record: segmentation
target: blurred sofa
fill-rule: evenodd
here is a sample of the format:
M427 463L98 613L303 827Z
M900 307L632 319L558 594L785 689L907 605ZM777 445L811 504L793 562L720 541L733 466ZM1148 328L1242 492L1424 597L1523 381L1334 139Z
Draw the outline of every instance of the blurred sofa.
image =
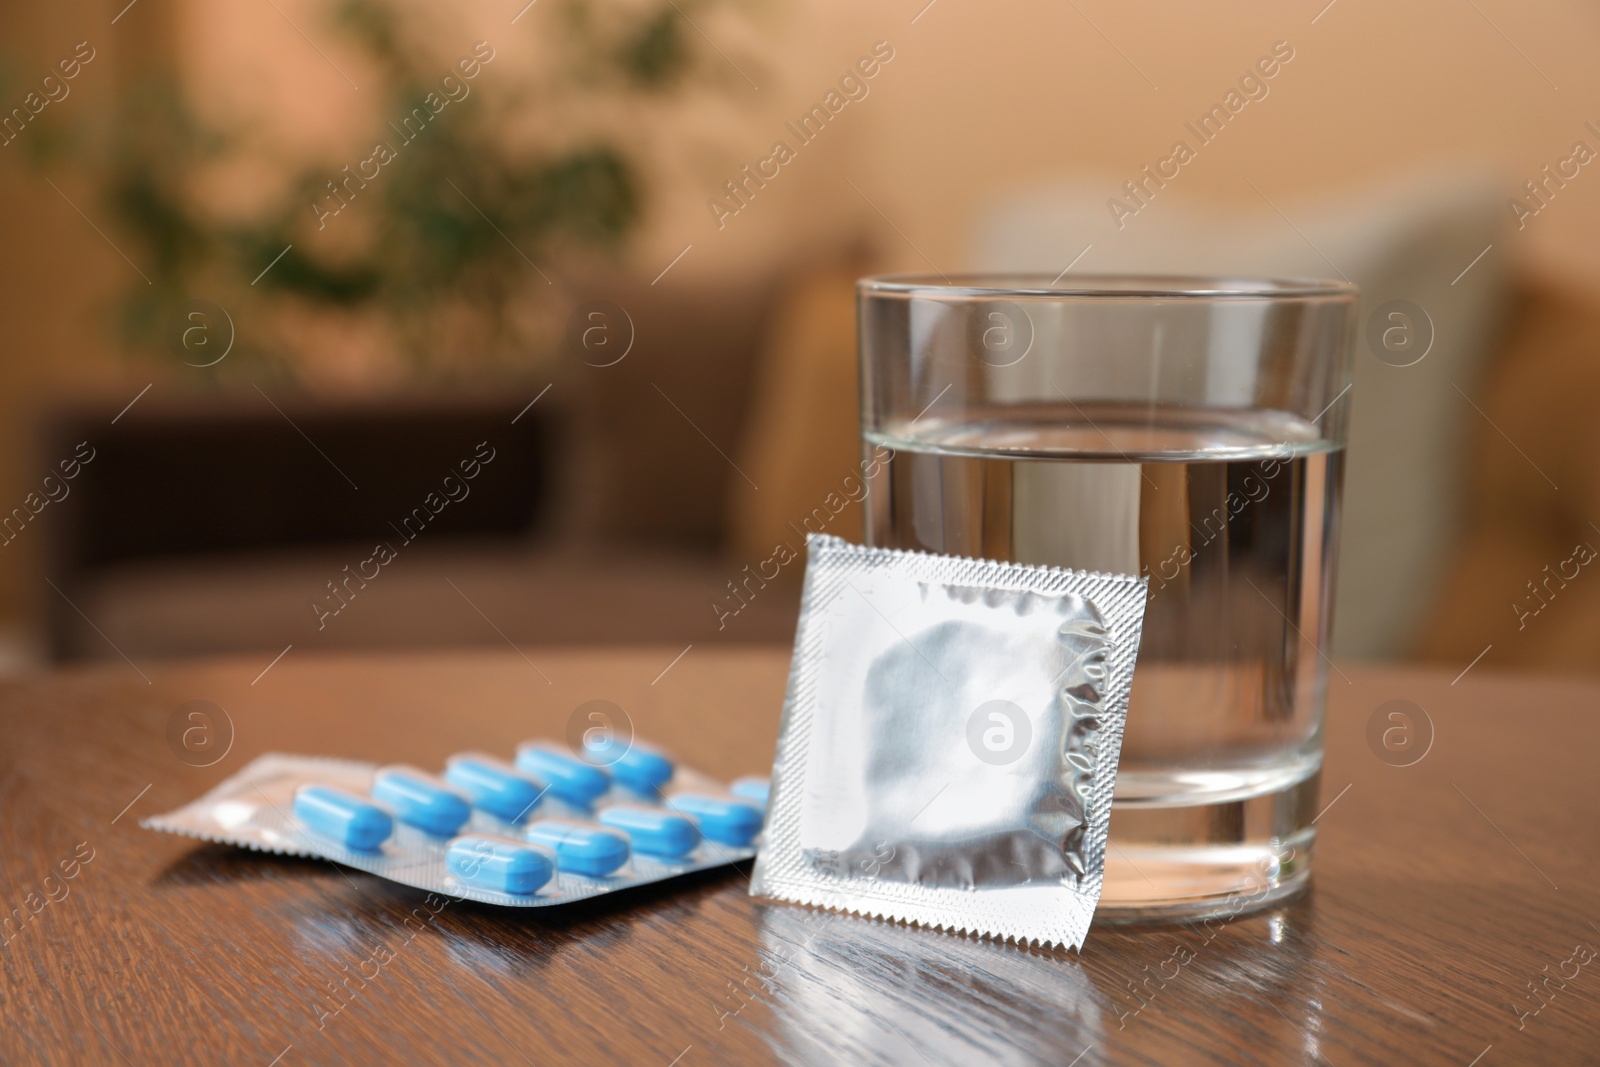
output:
M1479 407L1461 463L1470 473L1458 543L1445 558L1443 580L1416 634L1415 655L1460 670L1476 662L1488 669L1600 670L1600 400L1600 299L1563 278L1524 278L1518 288L1512 328L1475 395Z
M278 398L316 446L257 397L148 398L117 424L132 437L169 435L206 420L241 448L267 424L277 436L256 448L285 458L274 474L168 472L165 488L138 464L90 463L65 503L49 508L51 552L39 598L55 658L155 657L298 650L613 642L675 645L789 641L798 604L799 568L751 584L746 566L768 557L858 463L853 280L875 264L858 250L763 275L701 286L611 282L588 294L625 308L635 346L615 365L568 352L547 381L353 408ZM1325 274L1337 268L1362 285L1334 654L1351 658L1427 658L1460 669L1483 653L1485 667L1600 668L1600 583L1586 563L1567 576L1578 545L1600 546L1600 467L1592 413L1600 402L1600 306L1580 291L1516 274L1508 256L1473 257L1499 237L1499 203L1484 179L1422 176L1387 188L1221 216L1202 205L1180 205L1160 228L1084 257L1078 269ZM979 222L972 257L979 269L1059 269L1080 252L1099 189L1053 187L1009 197ZM505 441L499 488L482 478L452 521L417 539L331 619L328 585L370 557L373 541L480 439ZM1375 308L1398 297L1427 308L1435 336L1427 356L1408 368L1378 360L1364 333ZM194 515L232 508L235 524L254 514L302 514L303 527L256 538L198 537ZM43 455L68 454L80 438L117 446L108 409L60 413ZM352 509L353 491L330 469L329 456L362 472L393 468L386 501ZM860 537L859 504L834 515L829 532ZM119 529L118 507L141 516L149 528ZM219 430L218 405L252 409Z
M624 360L602 367L565 351L549 379L350 400L303 397L282 384L232 393L178 392L161 384L120 417L116 405L69 406L52 413L37 452L46 467L84 441L96 453L71 482L70 495L40 514L49 550L37 600L52 659L150 658L237 652L432 647L482 644L784 642L792 637L794 597L776 590L727 621L716 610L740 570L725 550L729 495L747 489L728 460L744 434L755 359L780 282L774 274L705 290L617 281L589 295L624 307L635 341ZM469 483L458 468L481 443L496 454Z

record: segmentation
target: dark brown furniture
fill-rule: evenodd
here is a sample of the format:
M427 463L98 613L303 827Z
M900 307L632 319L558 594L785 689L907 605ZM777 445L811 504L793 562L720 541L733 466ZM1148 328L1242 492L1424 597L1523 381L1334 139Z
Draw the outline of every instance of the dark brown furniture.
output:
M550 407L521 411L533 395L461 396L372 403L307 399L271 383L234 393L167 395L155 389L122 412L92 408L63 411L46 426L40 456L84 458L41 516L49 587L41 591L52 657L63 660L106 657L108 642L160 654L219 650L207 639L236 629L266 648L277 638L256 604L241 620L237 607L250 600L251 579L313 561L297 585L279 582L298 611L284 641L309 640L317 619L310 606L320 598L339 608L335 584L354 597L369 583L343 569L356 569L380 541L409 556L464 546L492 554L523 545L550 511L555 431ZM186 606L199 622L184 642L165 621Z
M529 913L440 901L325 862L278 858L146 832L137 820L187 801L264 750L436 763L465 745L504 751L528 735L561 735L576 704L603 696L624 706L638 730L722 776L763 770L771 757L787 661L783 651L708 651L697 646L672 665L679 648L353 658L291 653L269 669L266 656L160 668L137 661L56 673L0 687L0 899L12 916L0 968L0 1062L97 1064L620 1063L683 1067L714 1063L1392 1065L1594 1064L1600 1055L1600 958L1577 962L1600 945L1595 821L1600 687L1548 678L1346 669L1352 683L1334 675L1315 880L1309 894L1267 913L1206 927L1093 928L1082 954L1012 945L751 900L743 866L561 910ZM214 700L232 720L232 749L215 767L190 768L167 746L167 719L182 702ZM1385 764L1367 744L1369 718L1396 698L1416 702L1436 729L1428 755L1409 768Z

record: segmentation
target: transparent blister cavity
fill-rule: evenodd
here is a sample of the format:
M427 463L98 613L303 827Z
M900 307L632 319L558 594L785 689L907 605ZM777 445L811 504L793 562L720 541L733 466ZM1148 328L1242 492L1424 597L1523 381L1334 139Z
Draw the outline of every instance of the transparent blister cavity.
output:
M755 868L753 894L1014 940L1080 946L1099 898L1110 806L1146 594L1145 582L1131 577L856 546L833 537L813 536L773 779L765 846Z

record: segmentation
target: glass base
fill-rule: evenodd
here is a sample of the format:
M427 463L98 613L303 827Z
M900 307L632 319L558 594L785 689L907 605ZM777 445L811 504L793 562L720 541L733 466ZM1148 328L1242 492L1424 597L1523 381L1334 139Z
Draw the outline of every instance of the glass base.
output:
M1209 804L1114 803L1097 922L1116 923L1199 920L1221 916L1233 916L1265 908L1303 889L1309 881L1315 833L1313 826L1320 774L1314 773L1296 784L1270 793Z

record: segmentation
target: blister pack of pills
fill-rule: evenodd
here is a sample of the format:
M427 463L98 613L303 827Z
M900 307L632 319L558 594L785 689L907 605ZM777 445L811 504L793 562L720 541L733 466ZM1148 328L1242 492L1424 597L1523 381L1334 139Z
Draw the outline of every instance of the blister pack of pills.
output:
M145 819L142 827L275 853L321 857L416 888L514 908L566 903L750 858L759 844L767 797L766 778L744 778L726 786L642 744L606 745L576 753L552 742L531 742L520 746L513 764L482 753L459 753L448 760L441 776L413 767L277 754L264 754L199 799L175 811Z

